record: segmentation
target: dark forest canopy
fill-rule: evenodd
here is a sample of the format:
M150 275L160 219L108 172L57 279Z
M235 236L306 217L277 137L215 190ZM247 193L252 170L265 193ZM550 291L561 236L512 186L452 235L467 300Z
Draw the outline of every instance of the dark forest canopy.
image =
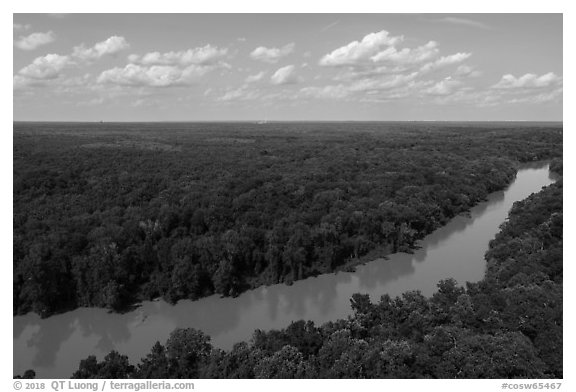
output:
M122 310L141 300L162 297L171 302L186 298L195 299L212 294L235 295L251 287L295 280L345 267L376 248L398 251L408 251L416 241L485 198L490 193L504 188L514 177L518 163L562 157L562 125L486 125L386 123L272 123L258 126L246 123L178 124L84 124L14 123L14 315L33 311L44 316L82 306L94 306Z
M561 180L542 191L516 203L486 254L488 268L483 281L458 286L452 278L439 282L437 292L428 299L416 291L406 292L400 297L393 298L384 294L378 303L372 303L367 295L355 294L350 301L355 315L316 327L313 322L299 321L282 330L255 331L251 342L237 343L230 352L213 348L207 335L195 329L176 329L165 344L156 343L148 355L134 366L127 357L113 351L100 362L93 355L82 361L73 378L562 378L562 256L563 238L562 195L563 184Z

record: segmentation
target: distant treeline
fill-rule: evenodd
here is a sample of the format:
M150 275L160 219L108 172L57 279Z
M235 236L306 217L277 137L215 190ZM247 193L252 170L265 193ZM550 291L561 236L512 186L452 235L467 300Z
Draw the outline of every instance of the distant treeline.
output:
M467 283L464 289L450 279L439 282L437 293L428 299L417 291L407 292L400 297L382 296L378 303L373 304L367 295L355 294L350 301L355 314L347 319L326 323L317 328L312 321L299 321L282 330L256 331L250 343L237 343L230 352L212 347L208 336L194 329L176 329L165 344L156 343L148 355L135 365L129 363L128 358L114 351L99 362L93 355L81 362L73 378L563 378L562 345L562 244L563 240L562 195L563 184L561 180L515 205L486 254L488 266L484 279L477 283Z
M264 130L245 124L178 124L148 125L32 124L14 124L14 269L14 315L33 311L44 317L81 306L94 306L122 310L139 301L162 297L171 303L184 298L195 299L217 293L227 296L264 284L287 282L343 268L377 247L391 251L407 251L424 236L508 184L514 178L518 163L562 157L562 128L434 127L426 125L338 124L267 124Z

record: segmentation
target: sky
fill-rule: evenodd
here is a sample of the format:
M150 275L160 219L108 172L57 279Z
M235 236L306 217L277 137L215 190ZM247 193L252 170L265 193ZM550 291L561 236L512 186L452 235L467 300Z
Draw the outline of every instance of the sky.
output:
M562 14L13 14L13 116L16 121L237 121L281 120L292 121L324 120L337 121L562 121L563 85Z

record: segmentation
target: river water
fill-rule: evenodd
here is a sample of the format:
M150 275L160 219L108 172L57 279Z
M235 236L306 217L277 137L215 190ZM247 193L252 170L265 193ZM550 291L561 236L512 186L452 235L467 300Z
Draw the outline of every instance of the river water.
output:
M351 314L350 299L353 293L368 293L375 302L384 292L394 296L409 290L420 290L425 296L433 293L439 280L453 276L459 283L482 280L485 268L484 254L514 202L523 199L555 181L545 162L522 166L513 182L506 190L491 194L487 200L472 209L469 216L458 216L420 242L418 250L413 254L400 253L359 266L354 273L342 272L324 275L295 282L291 287L282 284L260 288L246 292L236 298L221 298L215 295L196 301L185 300L173 305L160 301L145 302L134 311L124 314L109 313L104 309L83 308L44 319L33 313L13 318L13 338L14 374L21 374L27 369L35 369L38 378L69 378L78 367L79 361L93 354L100 359L113 349L129 356L134 364L147 354L156 341L165 342L171 331L178 327L194 327L210 335L215 346L229 350L236 341L249 340L255 329L269 330L286 327L292 321L303 319L320 323L345 317Z

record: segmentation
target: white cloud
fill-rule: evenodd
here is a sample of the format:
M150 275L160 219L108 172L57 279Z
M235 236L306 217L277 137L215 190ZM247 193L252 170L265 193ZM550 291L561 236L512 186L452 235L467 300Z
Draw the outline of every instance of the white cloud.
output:
M464 53L460 52L455 54L447 56L442 57L436 61L436 64L440 66L450 65L459 63L467 59L471 56L471 53Z
M27 36L20 36L18 40L14 41L14 46L22 50L33 50L41 46L54 42L55 36L52 31L47 31L49 32L43 33L39 32L31 34Z
M32 28L30 24L23 24L13 23L13 29L17 31L26 31Z
M551 72L539 76L530 72L518 78L510 74L504 75L499 82L479 94L476 98L481 106L490 106L506 104L543 104L549 102L562 100L563 86L563 78Z
M369 58L376 63L410 64L415 64L430 60L439 54L438 45L435 41L431 41L426 44L413 49L405 48L398 50L393 46L391 46Z
M403 36L393 36L388 32L384 30L379 32L366 35L361 41L354 41L331 52L321 58L320 65L338 67L345 70L338 75L334 76L334 79L354 83L359 80L364 84L386 86L390 83L403 80L409 81L421 77L426 73L461 63L468 59L472 54L463 52L441 57L438 42L430 41L423 45L413 48L406 48L398 47L404 40Z
M208 44L202 47L178 51L164 52L150 52L143 55L132 54L128 56L129 64L122 68L118 67L106 70L101 73L97 80L99 84L139 87L173 87L190 85L198 81L204 75L216 69L230 68L230 65L220 60L228 54L227 48L219 48Z
M266 73L265 71L262 71L258 73L253 75L249 75L245 80L246 83L253 83L262 80Z
M429 95L434 95L443 96L452 94L455 90L457 88L461 86L463 82L456 80L454 80L450 77L448 77L443 80L436 83L431 87L425 90L424 92Z
M123 36L110 36L107 40L97 43L93 46L88 48L83 44L74 48L72 56L82 60L93 60L98 59L106 55L114 55L130 47L129 44Z
M298 83L299 79L296 74L294 65L287 65L287 66L280 68L272 75L270 79L272 84L278 85L293 84Z
M332 66L353 65L369 61L374 57L384 50L395 45L403 40L402 36L395 37L390 35L388 31L383 30L376 33L371 33L367 35L360 41L354 41L333 51L321 58L320 65L327 66Z
M536 94L531 94L529 95L510 98L507 103L512 104L526 103L531 104L541 104L552 101L556 101L562 99L563 89L564 88L560 87L547 92L544 92Z
M455 76L463 78L468 77L472 78L477 77L481 75L481 73L473 68L473 67L466 65L459 65L456 70L455 72Z
M460 52L455 54L444 56L434 61L427 63L420 68L420 71L424 73L429 72L436 69L461 63L466 60L471 56L471 53L462 53Z
M35 58L32 63L20 69L14 77L14 88L34 87L41 85L37 82L31 80L50 80L57 79L65 69L76 67L84 63L92 61L106 55L113 55L129 47L129 45L124 37L112 36L106 40L95 44L94 46L87 48L83 45L75 47L70 55L49 54Z
M480 107L488 107L519 104L545 104L551 102L557 102L562 100L562 86L549 91L535 90L514 90L492 89L487 89L476 91L462 89L451 95L439 98L439 103L455 103L472 105Z
M553 86L558 86L562 84L562 78L557 76L552 72L539 76L535 74L529 73L517 78L511 74L504 75L500 81L492 87L496 89L511 89L534 88L545 88Z
M203 65L215 64L227 54L228 50L225 48L220 48L212 46L208 44L202 47L198 47L193 49L189 49L184 51L175 51L163 53L157 52L151 52L141 56L135 55L129 56L129 61L133 63L144 65L171 65L186 66L194 64Z
M400 99L431 99L428 97L444 97L469 88L465 84L467 79L480 74L471 67L463 63L470 58L471 53L461 52L442 56L438 42L433 41L411 48L401 46L405 41L403 36L395 36L387 31L383 30L366 35L359 41L353 41L330 52L322 57L319 62L320 66L335 68L335 75L325 75L325 77L340 82L339 84L301 89L302 95L318 98L336 98L366 102L387 102ZM441 76L443 80L432 80L432 76Z
M131 62L123 68L117 67L102 72L98 78L98 84L114 84L120 86L163 87L172 87L189 85L198 81L200 77L216 69L229 68L228 64L220 61L229 51L225 48L220 48L209 45L186 50L161 53L157 52L151 52L141 55L132 54L127 59Z
M262 95L259 90L249 89L245 85L237 89L228 90L225 94L217 99L219 101L240 101L253 100L258 98Z
M143 66L135 64L129 64L122 68L115 68L103 71L97 79L98 83L105 84L114 84L122 86L151 87L168 87L188 85L196 81L203 75L211 69L209 68L195 65L191 65L183 69L175 66L156 65L152 66Z
M550 102L557 102L562 100L563 87L562 86L562 77L551 72L540 76L530 73L517 78L510 74L504 75L498 83L488 87L478 89L474 89L463 87L458 87L452 92L443 96L439 93L436 101L439 103L455 103L472 105L480 107L490 107L502 105L508 105L521 104L525 105L536 104L544 104ZM442 86L437 85L438 92L441 92Z
M281 58L286 56L292 52L294 48L294 43L290 43L280 48L268 48L261 46L256 48L250 53L250 57L255 60L271 63L277 63Z
M64 56L56 54L49 54L44 56L38 57L30 64L19 71L18 74L27 78L43 80L50 79L54 79L60 76L60 74L65 68L74 64L73 60L68 56Z

